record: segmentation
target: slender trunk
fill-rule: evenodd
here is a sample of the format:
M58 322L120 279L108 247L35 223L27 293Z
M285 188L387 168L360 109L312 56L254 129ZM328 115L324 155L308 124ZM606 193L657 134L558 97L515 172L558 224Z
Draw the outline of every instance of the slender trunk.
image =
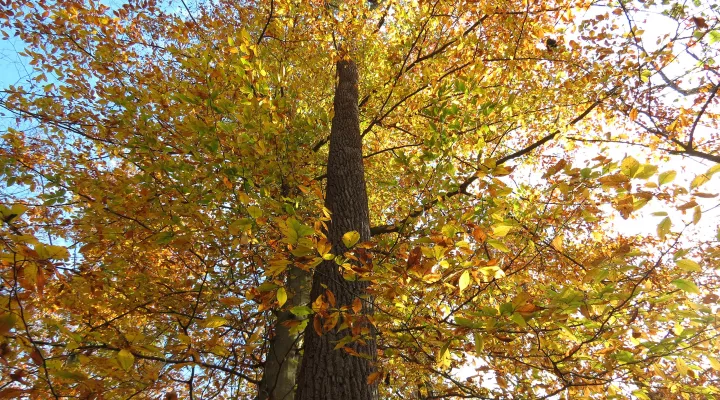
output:
M368 201L365 184L358 110L358 71L353 61L338 61L337 72L339 79L334 98L334 114L331 130L329 155L327 169L327 190L325 204L332 214L327 235L332 247L333 254L343 255L347 250L342 241L343 234L350 231L357 231L360 235L360 241L370 240ZM356 342L347 346L364 357L354 356L343 350L333 350L338 340L349 334L349 330L337 331L337 326L319 336L312 323L308 323L304 336L304 352L297 385L296 400L373 400L378 398L377 385L367 385L367 378L373 371L373 362L376 357L376 347L371 324L366 325L372 331L365 339L365 346ZM310 300L314 301L328 290L334 295L336 304L333 308L338 309L344 306L350 308L353 301L366 293L368 282L345 280L336 263L332 260L321 263L314 273ZM372 308L368 302L363 302L363 314L372 314Z
M264 366L263 377L260 384L256 400L290 400L294 398L297 370L301 360L299 341L299 334L292 334L289 328L282 323L297 318L288 310L296 306L308 304L309 298L309 287L310 275L305 271L294 267L289 270L286 287L290 292L290 298L283 310L278 313Z

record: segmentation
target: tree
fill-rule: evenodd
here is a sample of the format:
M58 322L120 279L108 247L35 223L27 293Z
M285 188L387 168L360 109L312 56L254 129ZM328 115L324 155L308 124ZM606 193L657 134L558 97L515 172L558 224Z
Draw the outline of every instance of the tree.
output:
M133 396L175 398L580 398L699 398L717 395L718 296L719 236L694 228L712 216L710 181L719 168L711 163L695 174L662 163L677 154L717 163L717 83L714 44L719 35L712 7L623 2L600 7L578 2L312 2L128 2L121 5L72 0L0 1L3 33L25 41L24 56L32 70L22 82L5 88L2 106L12 120L0 147L2 180L0 356L1 398L125 398ZM658 12L677 22L678 30L649 49L636 21L647 11ZM608 224L614 218L637 218L648 207L659 217L655 235L623 234ZM675 64L677 48L692 54L703 64ZM662 101L665 89L692 98L689 102Z

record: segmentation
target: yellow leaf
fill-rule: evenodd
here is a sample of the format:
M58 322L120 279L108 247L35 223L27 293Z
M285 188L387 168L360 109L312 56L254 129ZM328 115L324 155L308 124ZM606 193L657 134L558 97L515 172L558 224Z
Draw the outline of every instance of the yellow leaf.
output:
M710 176L709 178L708 175L704 174L700 174L693 179L690 185L691 189L693 189L697 188L710 180Z
M60 246L39 244L35 246L35 250L38 254L41 259L58 259L65 260L69 259L69 253L66 247Z
M499 225L495 225L492 227L493 231L493 235L496 237L503 237L507 235L512 228L512 226L503 224L497 224Z
M285 303L287 300L287 294L284 288L280 287L277 291L276 297L277 297L278 302L278 306L282 307Z
M672 182L675 178L677 174L675 171L668 171L661 173L658 177L658 185L662 186L663 185Z
M720 361L716 358L709 356L707 356L708 359L710 363L711 367L717 371L720 371Z
M624 175L630 178L634 177L638 171L641 165L634 157L628 156L621 163L621 170Z
M676 367L678 371L681 376L687 375L688 371L688 367L684 360L678 357L677 359L676 357Z
M697 225L700 220L702 216L702 211L700 206L696 206L693 210L693 224Z
M506 253L510 252L510 249L503 243L499 241L492 239L490 239L486 241L490 246L496 249Z
M261 217L263 213L262 214L262 209L256 206L251 206L247 208L247 210L249 214L252 218L256 219Z
M552 241L551 243L552 247L559 251L562 251L563 249L563 236L561 235L557 235Z
M359 240L360 238L360 234L356 231L352 231L345 233L342 238L343 244L349 249L353 247Z
M20 204L16 204L9 208L4 206L0 206L0 219L8 223L20 216L27 211L27 207Z
M702 270L701 269L700 265L696 262L692 260L688 259L681 259L676 261L676 264L680 269L691 272L699 272Z
M460 277L458 282L459 292L462 293L465 288L467 288L470 282L470 274L468 270L465 270Z
M218 316L211 316L204 321L203 326L209 328L216 328L221 326L227 323L227 321L225 318Z
M485 342L484 336L477 332L473 332L473 336L475 348L475 352L476 356L480 357L483 353L484 346Z
M657 233L658 235L661 239L665 237L670 231L670 229L672 225L672 223L669 217L666 217L658 224L657 229Z
M331 250L331 245L327 240L323 238L323 239L319 240L317 244L317 249L319 254L324 258ZM332 260L333 257L328 258Z
M119 351L117 355L117 359L120 365L123 369L127 371L131 368L134 363L134 355L129 351L125 349L123 349Z
M36 285L38 271L38 267L36 264L32 263L28 263L25 267L23 271L23 275L25 279L31 283L32 285Z

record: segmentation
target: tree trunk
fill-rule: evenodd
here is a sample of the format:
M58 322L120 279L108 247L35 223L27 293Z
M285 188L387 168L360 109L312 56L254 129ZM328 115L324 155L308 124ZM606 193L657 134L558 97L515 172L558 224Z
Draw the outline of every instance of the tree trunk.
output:
M264 365L263 377L260 384L256 400L293 400L298 367L300 362L299 334L291 334L289 328L283 325L283 323L296 317L288 310L296 306L308 304L309 298L309 292L308 287L310 275L305 271L292 267L289 271L286 288L290 289L291 297L282 310L277 314L277 318Z
M325 205L332 213L327 235L332 247L333 254L342 255L348 250L343 244L342 237L346 232L358 231L361 243L370 239L370 230L367 194L365 185L358 111L358 71L353 61L338 61L337 74L339 79L334 98L334 114L331 130L329 155L327 169L327 189ZM304 336L304 352L297 385L296 400L372 400L378 398L377 385L368 385L367 379L374 369L373 362L376 357L376 347L371 324L366 324L371 332L365 339L366 344L353 343L347 346L364 357L353 356L341 349L334 350L336 343L351 332L347 329L337 332L337 326L319 336L312 323L308 323ZM336 303L333 310L345 306L350 310L353 300L365 295L368 282L345 280L336 263L331 259L319 265L314 273L310 301L314 301L328 290L334 295ZM362 313L366 315L373 313L369 302L363 301Z

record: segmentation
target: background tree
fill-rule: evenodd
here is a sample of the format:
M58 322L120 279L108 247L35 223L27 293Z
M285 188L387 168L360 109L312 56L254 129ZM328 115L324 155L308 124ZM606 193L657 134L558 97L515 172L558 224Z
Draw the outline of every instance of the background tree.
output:
M291 398L304 334L305 358L299 381L299 398L323 398L311 388L310 371L329 358L364 367L325 372L341 392L351 380L365 396L406 398L595 397L677 398L715 395L720 364L712 355L717 345L718 239L706 231L688 234L713 204L709 181L719 168L711 163L696 175L659 163L675 153L717 162L714 128L717 116L712 42L717 21L712 7L623 3L591 7L583 2L356 2L320 3L287 1L186 3L145 1L122 3L63 1L0 1L3 32L27 43L23 55L33 70L22 83L5 88L2 106L12 119L2 141L2 274L0 327L1 397L83 397ZM362 149L339 147L355 158L353 179L337 179L345 172L332 166L337 125L348 110L330 102L357 103L357 127ZM648 48L637 25L646 6L677 21L678 32L661 40L656 50ZM634 219L648 203L659 214L655 236L618 233L608 222L615 217ZM361 198L335 203L330 187L337 182L357 186L364 177L367 187L367 222L347 223L341 213L362 214ZM689 83L667 70L678 47L697 56L703 66L687 68ZM357 66L357 100L334 90L354 81L334 67ZM586 141L642 144L652 152L630 155L634 147L582 148ZM690 102L662 102L663 89L689 96Z

